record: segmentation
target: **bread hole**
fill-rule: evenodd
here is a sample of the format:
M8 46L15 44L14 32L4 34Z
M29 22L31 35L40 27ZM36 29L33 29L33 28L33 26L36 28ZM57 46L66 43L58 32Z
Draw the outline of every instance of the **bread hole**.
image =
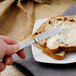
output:
M43 45L44 48L47 48L45 47L47 46Z
M43 47L46 48L46 43L44 43Z
M63 21L66 21L67 20L66 16Z
M35 35L39 34L37 33L36 31Z
M45 45L46 47L46 42Z
M41 31L38 32L41 33Z
M63 20L59 18L60 19L56 19L59 21Z
M71 19L70 22L75 22L75 20L73 19Z
M59 46L59 50L54 53L59 53L63 51Z
M51 24L53 22L50 21L47 23Z
M64 19L66 20L68 18L65 17Z

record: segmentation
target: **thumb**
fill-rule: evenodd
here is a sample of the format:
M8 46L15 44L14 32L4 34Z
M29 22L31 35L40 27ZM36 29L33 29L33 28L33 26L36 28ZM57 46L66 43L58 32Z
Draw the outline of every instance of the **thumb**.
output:
M18 44L14 44L12 45L8 45L8 51L6 51L6 55L11 55L15 53L19 50L20 45Z

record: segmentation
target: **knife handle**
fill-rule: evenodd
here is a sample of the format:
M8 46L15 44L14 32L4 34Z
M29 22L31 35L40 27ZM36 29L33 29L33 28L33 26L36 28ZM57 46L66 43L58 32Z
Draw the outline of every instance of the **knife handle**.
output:
M35 43L36 41L37 40L34 39L30 40L20 45L20 49L19 50L25 49L24 48L29 46Z

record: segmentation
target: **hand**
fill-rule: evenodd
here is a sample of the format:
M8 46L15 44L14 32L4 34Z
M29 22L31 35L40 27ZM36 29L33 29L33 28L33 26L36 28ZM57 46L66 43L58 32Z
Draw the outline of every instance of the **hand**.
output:
M17 54L18 56L24 59L25 57L25 55L24 50L22 50L18 52L16 51L18 51L20 46L19 43L18 45L16 41L12 40L12 39L5 36L0 35L0 61L4 56L8 55L6 56L10 56L11 57L5 58L3 62L0 62L0 72L4 70L6 66L6 65L10 65L13 64L13 60L12 56L9 55L11 55L17 52Z

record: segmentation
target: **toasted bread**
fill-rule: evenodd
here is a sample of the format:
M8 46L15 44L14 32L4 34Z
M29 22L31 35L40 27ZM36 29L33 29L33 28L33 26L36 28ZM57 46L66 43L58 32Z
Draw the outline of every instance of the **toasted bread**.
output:
M33 34L32 38L34 38L43 33L44 32L48 31L46 30L51 30L53 28L62 24L65 24L66 28L65 26L64 32L63 30L61 33L51 37L52 38L49 38L37 43L41 48L44 53L53 58L57 60L59 60L63 59L66 53L72 51L76 51L76 35L75 37L76 33L76 17L68 16L55 16L57 17L53 17L51 18L41 25L41 27Z

